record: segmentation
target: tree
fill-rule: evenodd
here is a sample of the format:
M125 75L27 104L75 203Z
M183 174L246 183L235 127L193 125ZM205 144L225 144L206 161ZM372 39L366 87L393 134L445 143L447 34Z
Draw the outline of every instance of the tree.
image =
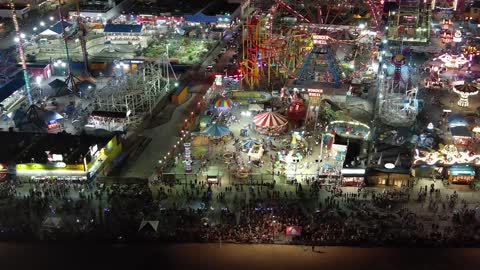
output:
M320 115L320 118L322 122L328 123L333 120L336 119L336 115L335 111L333 111L329 106L325 106L324 105L323 110Z

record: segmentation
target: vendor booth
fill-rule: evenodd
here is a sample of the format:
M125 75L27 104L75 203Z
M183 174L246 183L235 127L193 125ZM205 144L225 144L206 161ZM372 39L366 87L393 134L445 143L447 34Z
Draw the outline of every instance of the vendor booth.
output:
M341 178L342 186L350 186L359 187L363 185L364 184L365 176L365 169L361 168L345 168L341 170Z
M468 184L472 183L475 179L476 173L475 174L475 169L473 166L467 165L456 165L449 167L447 171L448 179L451 183L458 184Z
M450 131L454 140L454 144L456 145L460 145L465 146L469 144L473 138L472 133L466 126L459 126L451 128L450 127Z
M392 186L397 187L408 186L411 177L409 169L396 168L389 169L381 167L373 168L367 173L367 184L375 186Z
M263 155L264 151L263 146L261 145L255 144L249 149L248 154L249 160L260 160Z

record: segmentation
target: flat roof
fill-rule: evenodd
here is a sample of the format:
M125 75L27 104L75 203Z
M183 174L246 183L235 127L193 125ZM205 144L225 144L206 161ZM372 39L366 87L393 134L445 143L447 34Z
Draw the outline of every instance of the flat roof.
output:
M2 143L2 151L0 151L0 163L32 163L32 158L35 163L48 163L46 151L50 151L50 154L62 154L64 158L64 162L68 164L83 164L83 158L89 150L89 147L97 144L99 149L103 148L111 139L111 137L97 137L89 135L73 135L66 133L51 134L47 133L13 132L0 132L0 140Z
M23 77L19 77L17 73L17 77L19 78L14 79L6 84L2 87L0 87L0 102L2 102L15 92L20 89L25 85L25 81Z
M136 25L138 24L107 24L104 29L104 32L109 33L140 33L142 29L142 24Z

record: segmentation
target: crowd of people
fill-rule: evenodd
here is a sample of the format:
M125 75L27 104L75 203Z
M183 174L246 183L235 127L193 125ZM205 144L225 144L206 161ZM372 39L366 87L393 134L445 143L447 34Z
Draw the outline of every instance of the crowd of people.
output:
M409 187L398 190L374 190L366 188L344 190L340 188L314 181L307 184L280 185L273 183L262 183L243 185L212 185L204 181L195 181L187 183L113 184L72 183L59 181L50 183L32 183L21 186L12 182L5 182L0 187L0 238L76 239L143 240L201 242L272 243L292 243L312 245L342 245L443 244L473 244L478 236L476 210L464 200L459 199L457 194L442 196L435 189L423 198L426 188L421 188L419 197L409 195L414 191ZM302 227L301 233L289 236L285 230L290 226ZM158 221L158 226L144 226L139 229L142 221ZM57 221L54 226L48 224L54 217Z

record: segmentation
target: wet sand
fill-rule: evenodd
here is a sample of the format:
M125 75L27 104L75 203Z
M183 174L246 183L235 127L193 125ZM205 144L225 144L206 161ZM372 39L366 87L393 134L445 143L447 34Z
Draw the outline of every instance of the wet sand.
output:
M104 244L46 243L29 244L25 243L0 243L0 263L1 269L66 269L202 269L240 269L244 270L281 269L372 269L432 269L439 270L472 269L480 267L480 249L388 248L316 247L316 252L312 252L310 247L278 245L195 244L162 245L158 244L122 244L108 245Z

